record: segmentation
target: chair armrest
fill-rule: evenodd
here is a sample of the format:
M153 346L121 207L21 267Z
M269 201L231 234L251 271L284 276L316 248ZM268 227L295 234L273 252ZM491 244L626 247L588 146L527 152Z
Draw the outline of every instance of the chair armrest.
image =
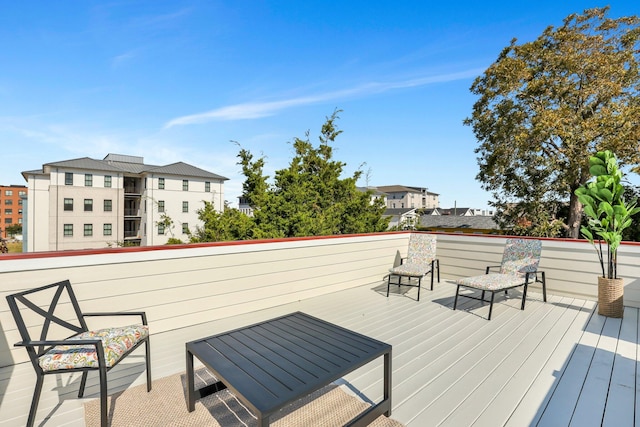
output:
M114 316L125 316L130 315L141 316L142 321L143 325L147 325L146 312L90 312L88 313L82 313L83 317L93 317L100 316L105 317Z
M68 339L64 340L55 340L33 341L24 341L13 344L17 347L21 346L24 347L47 346L68 345L102 345L102 341L99 337L95 339L71 340Z
M486 273L484 274L489 274L491 268L499 268L502 266L500 265L495 265L491 266L487 266L486 269Z

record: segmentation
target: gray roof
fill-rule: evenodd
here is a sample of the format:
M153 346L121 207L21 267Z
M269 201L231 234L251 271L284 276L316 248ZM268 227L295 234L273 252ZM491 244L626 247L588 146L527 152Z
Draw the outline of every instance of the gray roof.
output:
M46 174L48 169L55 167L74 169L91 170L137 174L154 173L202 178L207 178L219 180L228 180L228 178L219 175L196 167L183 162L179 162L164 166L150 165L142 163L142 157L109 154L104 160L100 160L92 159L87 157L43 164L43 170L31 171L26 171L22 173L26 180L26 174Z
M78 169L96 170L105 171L122 172L123 170L114 166L108 162L101 160L92 159L87 157L80 158L67 160L55 162L47 163L43 165L43 169L50 167L58 167Z
M401 185L390 185L388 186L377 186L376 188L381 191L386 193L393 192L403 192L422 193L423 188L426 192L426 194L435 195L439 195L438 193L434 193L427 190L426 187L405 186Z
M481 229L492 229L499 230L499 227L492 217L486 216L470 216L466 217L462 216L444 215L439 215L435 216L429 215L420 216L420 226L424 227L445 228L458 228Z
M357 190L361 192L365 192L370 191L375 195L385 195L387 194L375 187L356 187Z
M147 170L147 172L159 173L164 174L170 175L189 176L203 178L210 178L222 180L227 180L229 179L221 176L182 162L179 162L164 166L160 166Z
M474 213L474 209L467 207L454 207L456 208L442 209L441 210L441 214L444 215L455 215L460 216L465 214L469 212L470 210L473 214Z

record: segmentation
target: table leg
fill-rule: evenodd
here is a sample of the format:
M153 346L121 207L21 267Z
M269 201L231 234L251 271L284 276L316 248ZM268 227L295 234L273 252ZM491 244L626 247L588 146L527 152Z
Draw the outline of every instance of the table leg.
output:
M196 398L195 393L194 368L194 364L193 355L187 348L186 353L186 380L187 406L188 412L193 412L195 409L195 402Z
M392 350L390 348L389 352L384 355L384 399L388 401L388 411L384 413L388 418L391 414L391 401L392 379L392 364L391 360L392 354L391 355Z

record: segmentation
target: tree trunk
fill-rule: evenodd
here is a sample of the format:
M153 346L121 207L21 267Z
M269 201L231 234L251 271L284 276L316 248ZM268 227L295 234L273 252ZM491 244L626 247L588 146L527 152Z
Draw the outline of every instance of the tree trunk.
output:
M580 227L582 218L583 208L579 202L578 197L574 194L574 190L572 189L570 197L569 210L569 217L567 221L567 227L568 225L567 234L567 238L580 238Z

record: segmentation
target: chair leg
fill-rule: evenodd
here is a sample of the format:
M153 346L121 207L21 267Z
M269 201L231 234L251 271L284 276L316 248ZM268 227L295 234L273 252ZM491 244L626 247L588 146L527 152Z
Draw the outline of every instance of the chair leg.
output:
M455 296L453 310L455 311L457 306L458 296L460 288L461 285L457 285L456 295Z
M491 320L492 311L494 300L495 292L491 292L491 296L490 307L488 316L488 320Z
M431 272L430 276L431 274L430 286L430 290L433 291L434 287L434 263L432 262Z
M542 280L543 299L544 302L547 302L546 286L546 282L545 271L541 272Z
M388 276L388 280L387 295L387 299L389 296L390 286L391 274L389 274Z
M420 297L421 281L421 277L419 277L418 280L418 296L417 301L419 301Z
M29 427L33 427L37 410L37 408L41 394L43 383L44 375L38 375L31 406L28 419L26 426Z
M521 310L524 310L525 306L526 296L528 284L525 282L524 286L522 299Z
M437 280L439 284L440 282L440 270L439 259L436 260L437 276Z
M485 299L485 292L486 291L482 290L481 297L482 302L486 302Z
M107 388L107 377L106 368L103 364L99 369L100 383L100 396L101 418L101 427L108 427L108 423Z
M82 398L84 394L85 387L88 374L88 371L83 371L81 379L80 384L78 395L79 398Z
M150 392L152 387L151 365L150 358L150 340L148 336L145 343L146 358L146 362L147 382L147 391Z

